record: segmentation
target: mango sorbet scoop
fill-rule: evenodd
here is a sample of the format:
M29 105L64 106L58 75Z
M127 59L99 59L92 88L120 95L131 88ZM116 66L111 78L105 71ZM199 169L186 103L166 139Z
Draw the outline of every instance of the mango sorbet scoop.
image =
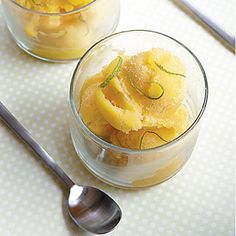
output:
M187 109L183 104L185 96L185 68L181 60L170 52L160 48L154 48L149 51L143 52L133 56L118 56L108 65L103 68L101 72L86 80L80 92L80 101L79 112L84 122L91 131L101 138L117 146L133 149L146 149L156 147L164 144L172 140L185 131L189 123L189 118Z

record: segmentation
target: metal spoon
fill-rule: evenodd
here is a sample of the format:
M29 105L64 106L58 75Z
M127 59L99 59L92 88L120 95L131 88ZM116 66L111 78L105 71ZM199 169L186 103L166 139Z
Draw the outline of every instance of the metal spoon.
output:
M104 234L110 232L119 222L121 218L122 213L120 208L114 200L105 193L95 187L74 185L75 184L56 163L50 156L31 136L28 132L16 119L7 109L0 101L0 117L7 123L9 127L13 129L25 143L29 145L34 152L44 161L46 165L50 167L57 176L65 183L68 188L69 192L69 196L67 204L68 206L69 214L75 223L81 228L86 231L96 234Z
M209 27L217 34L226 42L230 45L233 50L235 50L235 36L231 34L230 33L225 31L223 28L218 25L212 20L208 17L202 13L194 6L188 1L186 0L180 0L181 3L186 7L196 16Z

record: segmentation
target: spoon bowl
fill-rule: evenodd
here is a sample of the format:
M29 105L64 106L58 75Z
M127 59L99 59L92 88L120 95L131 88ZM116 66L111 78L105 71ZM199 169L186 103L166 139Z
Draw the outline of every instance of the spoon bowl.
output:
M95 234L103 234L111 231L119 222L121 218L122 213L119 207L112 198L105 193L95 187L74 185L71 187L68 202L68 208L70 216L79 227L87 231L91 232Z

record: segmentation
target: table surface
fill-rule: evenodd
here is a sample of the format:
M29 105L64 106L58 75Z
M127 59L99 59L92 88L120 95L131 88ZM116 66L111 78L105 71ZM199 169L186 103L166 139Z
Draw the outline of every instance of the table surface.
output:
M68 123L68 87L76 62L65 64L52 64L39 61L25 54L14 44L9 35L1 12L0 21L0 98L5 104L28 129L39 143L43 145L65 171L78 183L94 185L111 194L117 201L123 209L123 218L118 227L108 235L183 236L199 235L206 236L234 236L234 169L235 111L235 56L208 30L186 11L173 1L165 0L135 0L121 0L122 8L121 19L117 31L128 29L142 28L155 30L171 35L183 43L195 53L202 63L208 76L210 92L208 105L203 119L201 132L195 149L189 161L185 166L175 177L160 185L136 191L121 190L107 185L99 181L83 168L73 148L70 137ZM1 121L0 123L0 236L7 236L59 236L90 235L81 231L71 222L65 209L66 193L62 185L13 134ZM229 30L235 31L234 16L235 11L233 0L224 1L216 0L207 1L201 0L194 0L195 5Z

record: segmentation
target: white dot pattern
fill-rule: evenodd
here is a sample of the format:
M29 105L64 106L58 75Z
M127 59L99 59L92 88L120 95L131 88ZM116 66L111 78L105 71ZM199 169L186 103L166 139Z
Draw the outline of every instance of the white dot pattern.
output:
M160 185L136 191L121 190L102 183L86 171L82 166L73 148L70 137L68 123L68 90L71 77L76 62L65 64L55 64L45 63L28 56L17 47L9 35L1 12L0 21L0 98L16 116L74 180L79 183L94 185L106 191L116 199L123 209L123 218L118 227L108 235L121 236L133 236L231 236L235 235L234 216L234 167L235 135L233 131L235 124L235 86L235 59L233 54L220 43L209 31L187 12L183 12L174 1L158 0L135 1L129 0L122 0L122 12L118 31L127 29L138 28L152 29L171 35L185 44L195 52L204 66L209 80L210 93L208 106L202 122L202 127L198 142L190 160L186 165L175 177ZM62 184L51 173L13 134L4 124L0 121L0 236L50 236L54 235L61 236L88 235L77 228L69 218L65 209L67 196ZM217 0L208 1L196 0L195 4L227 29L233 31L234 21L233 16L234 0L223 1Z

